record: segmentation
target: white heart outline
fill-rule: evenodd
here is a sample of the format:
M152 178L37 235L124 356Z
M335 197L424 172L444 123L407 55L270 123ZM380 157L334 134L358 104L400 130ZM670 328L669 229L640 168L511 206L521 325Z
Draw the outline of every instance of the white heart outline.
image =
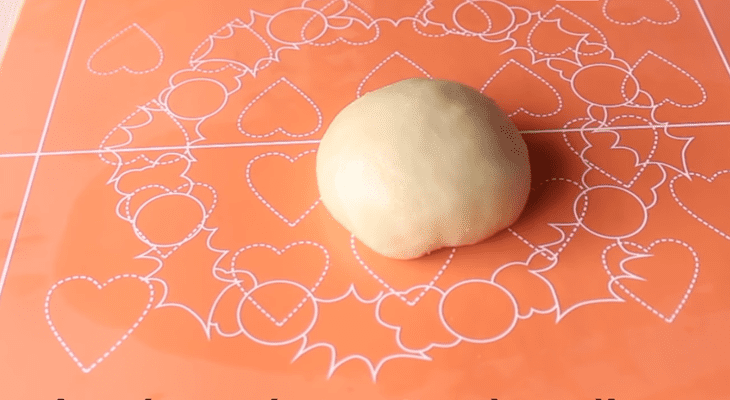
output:
M675 202L689 214L698 221L724 238L730 241L730 234L726 233L700 217L687 207L679 198L675 191L674 182L678 179L685 176L678 174L670 180L669 185L670 192ZM712 183L718 176L726 173L730 173L730 170L720 170L716 172L709 178L699 173L691 172L688 175L698 177L710 183Z
M293 158L286 154L278 152L269 152L257 155L247 165L245 173L247 183L250 189L253 193L265 206L290 227L294 227L306 217L320 202L319 198L302 214L293 222L292 222L282 214L268 202L266 200L258 191L254 186L251 180L250 173L250 169L254 162L262 158L273 156L277 156L285 158L291 163L293 163L305 155L312 153L316 153L316 149L304 151Z
M667 21L657 21L650 18L644 15L637 19L633 21L629 22L624 22L616 20L609 16L607 9L608 4L610 0L605 0L602 9L605 18L609 21L615 24L619 25L628 26L637 25L645 21L655 25L670 25L676 23L681 17L679 9L671 0L664 0L674 9L676 16L673 20Z
M300 308L305 304L310 296L314 298L314 293L320 285L327 274L330 266L330 255L326 248L321 244L311 241L306 240L291 243L280 249L272 245L264 243L258 243L247 245L240 249L233 255L231 263L231 271L233 271L238 257L244 252L253 248L266 248L274 252L277 256L281 256L288 250L296 246L303 245L311 245L320 249L325 256L324 269L313 286L308 289L309 295L305 295L303 299L289 313L284 319L278 320L274 317L249 294L260 286L253 272L243 269L244 270L235 269L236 271L247 273L254 277L255 281L254 287L245 292L245 298L253 303L255 307L278 327L282 326L297 313ZM304 287L301 283L285 279L276 279L277 282L287 282Z
M308 137L319 131L323 124L323 119L322 112L313 100L308 96L304 92L285 77L281 77L262 91L252 100L247 104L238 116L236 126L240 133L251 138L264 138L269 137L279 132L289 137L296 138ZM275 129L264 134L252 134L243 129L241 123L244 117L250 109L264 96L281 83L285 83L287 85L302 97L306 102L310 104L312 108L317 115L317 123L316 127L308 132L300 134L290 132L278 125Z
M606 247L603 251L601 256L603 266L606 272L611 278L608 285L611 293L616 295L611 286L615 284L634 300L660 318L668 323L672 323L684 306L696 283L700 267L699 257L696 251L688 244L678 239L666 238L662 238L653 241L646 247L634 242L626 241L614 243ZM630 272L624 268L624 264L629 261L653 256L649 251L658 243L673 243L682 245L691 253L695 263L693 275L689 285L682 298L669 317L660 312L630 290L621 283L622 278L644 281L643 277L640 277ZM634 255L623 259L619 263L621 270L627 275L616 276L610 271L606 257L607 252L614 247L619 247L623 248L623 244L629 244L638 248L646 254L632 253L624 250L626 253Z
M92 73L96 75L106 76L115 74L122 70L131 74L138 75L144 74L155 71L162 65L164 58L163 50L157 41L145 30L141 26L134 22L117 33L94 50L87 60L87 69ZM124 65L118 67L111 71L98 71L92 68L91 64L96 55L112 42L117 39L132 28L136 28L141 33L155 46L158 52L159 56L157 64L154 66L145 70L140 71L132 69Z
M398 57L413 67L418 71L425 77L429 79L434 79L425 69L398 51L395 51L392 53L379 63L365 76L358 86L356 90L356 98L359 98L368 92L363 93L362 90L365 85L370 78L385 65L389 62L396 57Z
M121 274L113 277L101 284L95 279L91 277L83 275L76 275L65 278L53 284L47 293L44 303L44 312L46 320L53 334L67 353L75 363L84 373L88 373L101 363L125 341L139 325L149 312L152 306L154 299L154 289L153 285L141 277L135 274ZM51 296L56 289L63 284L75 280L85 280L95 285L97 290L101 290L113 282L125 278L132 278L137 279L147 284L150 290L150 297L146 306L142 313L129 329L101 356L99 357L86 368L66 343L58 332L52 321L50 313L50 300Z
M269 66L274 58L274 52L270 44L257 32L249 26L254 22L246 24L237 17L206 38L203 42L201 42L191 54L189 60L189 64L195 69L208 62L215 62L226 63L234 69L245 74L248 73L255 77L258 72ZM215 49L216 40L223 40L231 38L236 35L238 29L242 29L247 31L256 37L267 49L268 56L260 59L255 62L253 67L236 60L212 58L205 58ZM208 72L214 73L221 71L227 67L222 67ZM201 52L196 58L196 54L207 45L209 47ZM264 65L258 66L263 61ZM228 29L228 33L224 32Z
M356 248L355 241L355 235L351 234L350 239L351 249L357 261L365 270L391 293L394 294L403 301L410 306L416 305L429 289L433 287L436 282L441 276L447 268L451 262L457 249L456 247L452 247L449 255L436 274L418 295L414 300L410 301L405 297L401 293L410 291L409 290L401 291L392 287L386 282L369 267L360 256ZM423 286L421 283L414 286Z
M506 230L516 237L525 244L536 252L541 253L547 258L551 260L558 257L567 246L580 228L580 224L576 221L572 222L557 222L559 223L549 222L546 224L560 233L561 237L557 241L543 243L536 245L516 231L511 226ZM545 180L535 187L530 189L531 193L535 189L552 182L563 182L570 183L583 191L588 187L581 183L567 178L558 177L554 177ZM588 199L584 196L583 208L580 215L582 219L586 214L588 206ZM570 232L566 234L560 227L571 227ZM555 251L548 249L553 246L560 244L560 247ZM579 192L578 197L581 197Z
M534 117L549 117L559 114L563 109L563 98L554 86L541 76L515 59L509 59L495 71L481 87L479 91L484 94L489 85L511 64L520 68L535 78L547 87L554 94L558 104L556 108L548 113L538 114L532 112L520 106L507 116L511 118L521 113Z

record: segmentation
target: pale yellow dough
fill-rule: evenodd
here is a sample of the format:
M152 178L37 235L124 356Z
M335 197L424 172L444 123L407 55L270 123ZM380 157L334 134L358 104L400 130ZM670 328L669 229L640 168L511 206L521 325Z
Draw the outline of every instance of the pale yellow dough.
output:
M477 243L504 229L516 221L525 205L530 188L530 168L526 144L515 126L493 101L472 88L455 82L415 78L398 82L366 94L345 107L334 119L322 139L316 157L316 172L321 201L332 216L366 246L384 256L399 259L412 259L443 247L461 246Z

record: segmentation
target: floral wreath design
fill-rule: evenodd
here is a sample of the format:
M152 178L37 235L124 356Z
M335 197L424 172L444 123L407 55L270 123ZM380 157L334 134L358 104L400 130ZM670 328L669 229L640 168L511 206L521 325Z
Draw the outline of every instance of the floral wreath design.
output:
M615 55L604 34L586 20L559 5L542 14L494 0L466 0L451 10L441 10L430 0L415 14L397 18L375 17L348 0L333 0L327 3L306 0L298 7L288 8L272 14L251 11L249 23L237 18L213 33L192 52L188 66L174 73L158 97L143 105L117 125L100 143L100 159L116 168L108 182L121 196L115 211L149 249L137 257L154 259L159 267L146 276L124 274L113 279L139 279L152 289L151 281L165 288L159 303L148 306L133 327L107 353L88 366L77 359L55 329L47 305L55 289L69 280L84 280L102 286L90 277L69 277L53 285L46 300L46 317L55 335L82 371L89 372L118 347L150 311L167 306L183 307L198 321L209 339L213 335L232 337L243 335L267 347L300 342L293 361L318 346L330 349L332 356L326 371L328 378L346 361L358 359L368 364L374 381L385 362L397 358L430 360L429 351L435 347L453 347L462 342L487 343L506 337L519 322L536 314L554 314L558 322L574 309L598 303L635 301L669 324L674 320L690 296L700 270L699 254L687 243L673 238L657 238L647 245L630 241L648 224L649 212L657 203L657 189L667 184L675 200L689 213L727 240L728 235L702 220L683 205L674 193L675 181L693 176L705 177L688 170L684 153L693 138L673 136L666 122L655 119L655 110L665 104L686 108L699 107L708 96L698 80L668 60L650 50L632 64ZM511 45L502 54L519 51L530 53L532 64L544 63L560 80L567 82L586 107L586 115L566 122L561 138L565 145L584 164L581 178L554 177L534 184L533 190L550 187L568 187L573 195L566 214L553 221L539 221L540 228L560 235L557 240L545 241L529 229L514 227L508 231L532 250L528 257L503 264L489 278L465 279L444 289L436 285L459 249L451 249L430 282L405 288L393 286L360 256L354 236L350 238L353 265L359 265L385 289L375 298L364 298L352 284L340 297L323 298L316 291L331 273L330 251L320 243L305 239L279 247L264 243L249 243L238 249L215 249L211 242L219 228L209 224L219 199L214 186L192 179L190 172L196 168L195 144L206 140L199 126L225 107L229 97L243 88L243 79L257 79L259 72L280 61L283 53L334 45L367 46L381 38L385 26L408 26L424 38L455 36L489 46L497 42ZM322 130L322 112L314 101L291 81L283 77L270 84L242 110L235 125L242 136L252 139L281 135L302 140ZM309 336L324 314L323 307L348 299L369 308L376 322L392 332L393 343L400 351L374 360L362 354L339 354L336 344ZM206 315L168 297L169 284L164 277L166 259L196 238L202 238L216 259L209 271L223 288ZM571 242L583 237L602 238L597 260L606 272L605 295L566 303L551 276ZM630 264L658 253L661 248L688 255L691 280L673 308L661 308L641 296L630 283L645 279L632 271ZM272 90L292 90L311 106L318 120L316 128L297 133L280 126L268 132L256 133L245 128L245 118L261 98ZM239 261L255 250L280 256L306 250L322 255L321 272L306 284L288 279L265 279ZM656 95L643 87L638 75L647 59L674 69L694 83L701 97L689 104ZM139 224L140 216L167 201L185 202L199 217L184 235L172 238L147 231ZM489 307L501 307L504 317L491 329L471 331L452 315L460 297L477 292L498 300ZM415 341L403 326L384 310L394 304L437 315L444 335L427 343ZM316 150L307 150L294 157L276 151L259 154L246 166L244 184L288 229L296 226L320 203L317 199L302 215L285 215L258 192L249 173L260 159L278 158L292 163L315 154ZM590 204L607 196L620 199L640 216L633 226L610 227L589 220ZM532 76L556 96L556 109L536 112L518 106L509 116L522 113L541 119L561 112L564 102L560 92L529 66L511 58L479 88L484 92L510 68ZM258 39L266 56L245 61L218 56L215 49L242 34ZM217 92L220 103L204 112L183 112L170 102L182 90L194 92L200 86ZM160 149L130 151L142 130L171 125L181 133L177 142ZM579 90L581 82L605 71L622 75L620 87L602 97ZM574 44L559 51L542 49L534 40L547 25L575 39ZM216 321L218 303L228 292L239 295L235 329L221 327ZM262 292L285 289L298 299L288 312L273 312L259 300ZM364 77L354 95L359 98L372 75L394 59L404 62L428 78L432 75L401 51L394 51ZM168 169L171 183L152 183L131 187L119 184L129 174ZM596 150L628 157L635 174L618 173L595 156ZM256 328L254 318L263 318L281 329L295 319L309 319L275 338ZM543 289L545 301L535 302L513 285L515 277L534 281ZM294 20L294 14L309 15L297 35L284 36L275 28ZM483 15L484 29L476 30L462 19L464 14ZM638 20L621 24L671 24L680 18L679 10L670 0L677 17L670 21ZM630 139L622 127L638 124L648 127ZM474 307L472 319L479 319L480 307ZM233 255L230 266L222 262L226 255ZM497 13L509 17L498 20L490 16ZM355 29L367 35L347 35ZM604 14L610 9L608 0L603 5ZM563 26L570 19L571 30Z

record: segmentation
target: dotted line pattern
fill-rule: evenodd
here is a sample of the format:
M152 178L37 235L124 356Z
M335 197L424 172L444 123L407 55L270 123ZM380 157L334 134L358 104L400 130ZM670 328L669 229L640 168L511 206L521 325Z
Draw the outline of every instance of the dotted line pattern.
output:
M673 243L682 245L689 250L693 257L694 261L694 269L693 276L690 282L687 290L684 294L678 305L670 316L668 317L654 308L632 292L621 283L619 278L613 282L622 289L629 296L654 314L668 323L672 323L685 304L694 288L698 277L700 266L699 256L691 246L680 240L669 238L663 238L654 241L645 247L633 242L622 242L636 247L645 253L650 254L649 252L656 244L663 243ZM608 251L612 248L618 246L614 243L603 250L601 257L602 257L603 266L606 272L610 277L615 278L609 269L606 256Z
M687 72L672 62L650 50L649 50L637 60L632 67L631 72L633 72L637 67L647 56L651 55L666 63L687 77L698 87L702 94L702 100L692 104L681 104L676 102L669 98L664 99L655 106L660 106L666 102L667 102L677 107L688 109L689 108L695 108L705 103L707 99L707 92L701 83L695 78ZM624 86L627 76L622 85L622 94L624 91Z
M639 115L631 114L625 114L613 118L608 121L608 127L610 127L618 120L628 118L632 118L637 119L643 122L648 126L652 126L655 124L653 122ZM656 128L652 127L652 131L654 134L654 139L652 143L652 147L649 153L644 161L641 161L641 164L645 164L651 162L656 152L657 146L658 148L659 134ZM631 185L629 187L634 184L632 179Z
M579 133L587 145L580 153L574 148L570 142L566 133L562 133L562 136L569 149L575 154L591 169L598 171L623 187L627 189L631 188L643 173L647 167L648 163L652 160L658 146L658 134L653 127L654 137L652 146L647 159L635 165L641 167L628 183L624 182L595 164L588 159L584 155L587 150L593 147L589 140L585 137L584 132ZM611 124L617 120L625 118L633 118L638 119L644 122L648 125L652 125L652 122L642 116L631 114L626 114L612 118L605 126L587 130L593 133L601 133L605 131L615 134L620 138L620 134L610 130ZM631 151L638 157L634 150L628 147L622 146L617 146L617 142L611 145L611 149L625 149ZM566 127L573 123L580 120L587 121L592 121L586 118L576 118L563 125Z
M143 186L136 189L130 194L126 196L122 200L124 203L124 207L125 215L129 221L133 221L133 216L131 215L130 204L131 200L134 196L147 189L160 189L164 191L169 194L170 193L175 193L171 189L159 184L149 184Z
M554 245L554 243L535 245L511 228L507 230L529 247L544 256L550 260L554 260L562 252L578 231L579 225L576 223L574 227L568 235L563 239L560 247L555 252L544 246ZM554 177L541 182L536 188L531 188L532 191L546 184L553 182L565 182L570 183L582 190L586 188L580 183L566 178ZM584 195L584 206L580 215L581 219L586 215L588 204L588 198ZM562 225L572 225L569 223L567 224L559 224Z
M679 8L670 0L664 0L674 9L676 17L672 20L668 21L656 21L644 16L635 21L631 22L626 22L618 21L609 16L607 9L608 4L610 0L605 0L602 7L602 11L606 19L616 24L624 26L629 26L636 25L644 21L657 25L670 25L675 23L679 20L681 16Z
M388 290L410 306L415 305L435 283L441 276L451 262L457 249L453 247L447 258L441 267L424 289L420 292L414 300L410 301L400 292L393 288L372 270L369 267L360 256L356 248L355 241L355 236L351 235L350 243L351 249L356 259L361 266L375 279Z
M633 75L633 68L626 73L621 83L620 92L621 92L621 96L627 104L635 105L636 104L633 100L637 99L640 93L644 93L649 94L646 92L641 90L640 85L635 88L637 93L633 96L628 96L626 88L628 81L629 83L630 78L633 82L638 83L638 79ZM659 105L653 104L653 98L649 95L652 102L651 107L656 107Z
M565 249L577 232L580 226L576 225L566 237L561 245L554 253L557 257ZM582 190L585 190L585 187L580 183L569 179L563 178L551 178L550 181L561 181L573 184ZM585 216L587 212L588 204L588 196L584 196L583 208L580 214L580 221L582 221ZM543 182L542 185L548 182ZM544 250L551 251L546 249Z
M372 76L376 72L381 68L388 62L395 57L398 57L412 66L422 73L426 77L430 79L434 79L427 71L407 57L402 54L398 51L394 51L392 54L387 57L373 68L365 77L360 83L357 89L356 94L357 99L363 95L362 90L365 84Z
M492 20L486 12L481 8L474 3L470 1L470 2L465 3L471 6L483 15L487 22L487 28L483 31L479 33L476 33L468 31L463 28L461 28L464 33L475 36L479 36L487 34L492 30L493 24ZM460 25L457 21L456 15L453 15L454 23L460 26ZM426 15L423 16L426 17Z
M327 43L314 43L316 42L307 43L313 46L320 47L330 46L335 44L339 41L354 46L362 46L370 44L376 41L380 36L380 28L376 25L370 25L374 21L370 15L354 3L348 3L346 7L351 7L358 11L369 19L370 26L375 28L375 36L370 40L363 42L355 42L339 37ZM308 41L305 34L305 30L318 15L314 14L310 19L306 21L301 30L300 34L302 41ZM340 0L333 0L318 10L323 13L328 7ZM359 20L347 17L337 17L337 18L350 20L350 24L360 22ZM328 29L341 30L331 26L328 24Z
M601 39L601 44L602 46L600 50L593 52L586 52L578 51L578 49L573 49L579 54L585 56L593 56L598 55L604 52L608 49L608 41L606 37L597 27L575 13L568 9L559 5L556 5L547 12L543 17L546 17L556 9L559 9L568 14L593 29L594 32L598 34ZM528 46L530 49L542 55L549 56L558 56L564 54L565 51L553 54L547 53L543 53L535 49L532 45L532 36L535 29L541 22L539 19L535 26L530 31L527 38ZM559 25L561 30L566 30ZM584 32L571 32L574 33L586 33ZM580 41L586 43L588 42Z
M202 65L208 62L228 62L226 66L204 72L217 73L229 67L243 73L248 71L253 75L271 65L274 56L274 52L270 44L264 38L264 37L254 30L247 24L243 23L240 19L237 18L232 21L215 32L195 48L191 54L189 60L190 65L196 70ZM216 39L228 39L236 34L235 29L245 29L256 37L267 49L268 56L265 60L264 64L258 66L259 60L251 67L237 60L225 59L204 59L214 48ZM210 48L197 58L195 58L195 54L208 43ZM225 36L218 35L226 29L229 29L232 34Z
M139 75L148 73L156 70L162 65L164 57L162 48L152 36L140 26L136 23L132 23L131 25L123 29L98 47L90 56L87 61L87 69L92 73L97 75L106 76L114 74L122 70L132 74ZM93 58L106 46L132 28L136 28L154 44L159 54L159 58L157 63L154 67L141 71L136 71L131 69L126 66L122 66L108 72L102 72L94 70L91 65Z
M193 186L199 186L209 188L213 195L213 200L211 206L206 210L201 222L196 225L188 235L180 241L180 244L173 245L175 250L177 250L181 244L186 242L196 236L203 227L206 221L211 214L217 203L217 194L212 186L202 183L194 183ZM155 244L144 235L144 233L135 226L137 225L133 223L133 229L139 236L143 240L147 242L152 243L155 247L160 246L170 246L168 245L161 245ZM204 203L196 197L189 194L182 193L177 189L174 191L168 191L168 194L175 194L184 195L200 203ZM153 184L148 186L154 186ZM129 212L128 208L126 212ZM171 252L167 254L169 256ZM188 186L187 184L183 186Z
M172 190L162 185L156 184L151 184L140 187L130 194L124 197L119 203L123 203L125 220L130 223L135 234L144 242L150 244L152 250L156 252L162 259L165 259L178 250L180 246L198 234L200 230L205 228L205 223L212 213L216 206L218 201L217 191L211 185L204 183L194 182L192 185L188 183L183 184ZM137 227L135 219L130 210L130 205L132 198L147 189L161 189L167 194L178 194L187 196L200 204L204 205L203 201L181 189L192 186L191 191L197 186L204 187L210 191L213 197L211 203L204 212L202 220L182 239L176 244L156 244L151 240ZM160 251L160 248L169 248L167 252ZM156 195L152 197L157 197L161 195Z
M103 138L98 150L111 150L113 154L120 156L114 150L118 145L114 147L106 147L105 144L110 137L119 129L125 130L132 141L134 135L130 130L146 126L153 122L154 118L154 112L161 112L167 115L170 119L180 130L184 136L187 147L198 140L192 140L188 132L172 113L166 109L156 100L152 100L129 115ZM105 163L115 167L125 165L129 165L141 159L150 164L155 164L155 162L151 160L144 154L140 154L130 160L118 162L111 161L105 158L103 153L99 153L99 158ZM125 127L124 124L142 111L146 112L151 117L148 121L141 125L130 127ZM156 163L158 165L165 165L180 161L176 159L168 161ZM151 104L160 107L155 109L147 109ZM183 157L185 157L184 154L176 153Z
M669 184L669 188L671 195L677 204L686 212L698 221L711 230L718 234L725 239L730 240L730 235L722 231L699 216L691 210L681 201L677 195L674 187L675 181L684 175L677 175L671 179ZM717 171L709 179L700 173L690 172L689 175L703 179L711 184L718 176L726 173L730 173L729 169Z
M302 220L320 203L320 199L317 199L305 212L292 222L285 217L268 202L266 200L258 191L253 184L250 175L250 171L253 163L262 158L273 156L277 156L285 158L291 163L293 163L303 156L312 153L316 153L316 150L309 150L299 154L295 158L290 157L286 154L278 152L269 152L258 155L251 160L247 165L245 173L247 184L255 196L271 211L280 219L286 223L289 227L294 227Z
M44 311L46 320L53 334L67 353L75 363L84 373L88 373L93 369L113 352L128 338L150 311L154 298L154 288L151 284L135 274L121 274L113 277L103 284L99 284L95 279L88 276L76 275L65 278L53 284L47 293L44 304ZM148 303L139 318L133 324L104 354L99 357L91 364L88 367L84 365L66 343L58 332L52 321L50 313L50 300L53 293L59 286L67 282L77 280L85 280L95 285L99 291L112 282L123 278L135 278L147 283L150 291L150 295Z
M439 38L451 35L456 33L441 26L444 32L439 34L433 34L421 31L418 26L419 22L423 25L441 25L429 20L426 15L429 11L435 8L430 0L425 2L425 3L416 13L413 20L411 22L412 27L414 31L423 36L431 38ZM423 18L423 21L420 21L419 18Z
M534 117L549 117L557 114L563 109L563 101L561 96L557 90L546 80L514 59L510 59L497 70L486 82L479 90L483 93L492 81L507 67L511 64L516 65L540 81L552 91L558 101L558 105L555 110L545 114L539 114L533 113L521 107L520 107L508 116L511 117L521 112Z
M265 138L273 135L278 132L280 132L289 137L300 138L310 136L319 131L323 124L323 119L321 111L311 98L310 98L295 85L290 82L287 78L282 77L270 85L255 97L243 110L239 116L237 122L238 130L245 136L253 138ZM278 127L272 131L262 135L257 135L246 132L241 125L242 118L246 115L247 111L259 100L274 87L283 82L287 84L293 89L309 103L315 111L317 115L317 126L312 130L303 134L294 134L289 132L282 127Z
M240 254L247 250L254 248L265 248L271 250L280 256L292 247L300 245L311 245L321 249L325 256L325 263L323 271L318 279L309 291L313 295L325 277L330 267L330 257L329 253L325 247L318 243L310 241L299 241L287 245L280 250L273 246L264 243L260 243L248 245L237 251L232 258L231 265L232 271ZM247 298L253 305L278 327L282 326L308 301L308 296L305 295L295 308L284 318L280 321L275 318L250 295ZM250 271L246 271L252 274Z
M315 103L299 89L284 78L282 78L270 85L267 89L262 92L250 103L246 107L243 111L239 116L238 121L238 126L239 130L245 135L251 137L265 137L270 136L274 134L278 131L282 132L288 136L297 137L302 137L310 135L317 131L321 127L322 121L322 117L320 112ZM254 103L260 99L260 98L277 84L281 82L282 80L291 86L301 95L314 107L317 112L318 116L318 127L312 132L308 134L302 135L296 135L290 134L284 130L280 127L273 131L263 136L259 136L246 133L241 128L241 120L243 116ZM397 51L396 51L384 60L377 65L374 69L370 71L364 79L360 83L357 89L357 97L361 97L363 87L370 77L386 63L391 60L396 56L400 57L405 61L418 70L425 76L429 78L433 79L424 69ZM410 305L414 305L425 293L429 288L433 286L443 273L453 258L453 256L457 249L453 248L447 259L438 272L431 280L431 281L423 291L419 295L414 301L409 301L403 296L399 294L399 298L405 302ZM529 73L536 77L550 88L555 94L558 99L559 103L558 110L551 113L542 115L538 114L534 114L527 111L523 109L520 109L514 113L509 116L511 116L515 114L520 111L522 111L529 115L534 116L551 116L556 114L561 111L563 104L562 99L557 91L554 87L541 77L524 66L513 60L510 60L518 64L518 65ZM397 293L394 289L390 287L387 283L370 269L360 257L355 248L354 236L351 236L351 248L356 258L362 267L366 269L370 275L392 292ZM247 167L246 174L248 183L258 198L268 207L276 214L286 222L291 225L284 217L274 209L268 205L262 197L256 193L254 188L251 182L249 173L251 164L258 158L269 155L273 155L278 154L284 156L292 162L297 159L292 160L289 156L283 154L277 153L268 153L258 156L250 162ZM305 296L304 300L284 319L283 322L277 320L272 316L252 298L249 298L255 306L265 315L273 322L278 326L283 325L307 300L308 296ZM208 42L212 48L215 38L211 35L207 40L200 44L193 53L190 58L191 63L197 62L194 59L194 55ZM461 35L467 37L476 36L480 35L460 33L455 32L438 35L424 34L426 33L418 32L426 36L433 37L438 37L445 36L450 34L454 34ZM573 231L573 234L568 235L560 248L557 253L546 251L557 256L558 253L564 249L568 242L570 241L577 230L577 229ZM248 25L241 23L242 27L251 31L257 36L261 38L262 42L266 44L268 49L271 49L267 42L259 35L254 31ZM220 29L216 33L224 32L222 31L227 28L231 30L231 37L234 33L233 24L240 20L235 20L235 21ZM329 256L324 247L316 244L312 242L305 241L296 243L304 243L311 244L315 245L319 247L324 251L327 256L328 263L329 263ZM505 64L490 79L484 86L482 89L483 91L494 77L505 68L507 64ZM577 182L571 181L567 179L561 178L552 178L553 181L557 180L561 180L570 182L582 188L581 184ZM584 196L585 200L583 210L581 214L581 218L584 217L587 210L587 196ZM527 243L526 239L520 237L516 232L512 231L512 233L518 236L524 242L529 246L534 249L539 250L539 248ZM246 247L253 247L257 246L266 247L273 250L278 252L274 247L269 245L263 244L253 245ZM427 2L419 11L419 14L424 12L425 9L431 6L431 2ZM571 12L567 10L566 11L587 24L595 29L595 27L576 15ZM587 55L598 54L604 51L609 48L604 46L601 50L595 53L584 53ZM312 291L317 287L324 277L324 273L320 277ZM123 123L133 116L130 116L121 123L116 129L120 128L124 130ZM294 225L311 211L311 208L307 212L296 221L295 221ZM567 140L567 136L563 134L566 142L571 149L575 152L575 151ZM418 31L416 22L412 17L411 19L414 27ZM605 40L605 36L598 30L596 28L596 32ZM101 148L111 134L111 133L105 138L100 147ZM622 92L625 96L625 81L622 87ZM187 132L185 132L187 141L189 141L189 137L187 136ZM656 148L656 134L655 136L655 145L652 149ZM331 1L325 8L329 7L332 3ZM299 48L297 46L293 46L294 50ZM329 265L327 264L325 270L325 274ZM353 17L352 21L357 21L357 19ZM358 8L363 14L367 15L363 11ZM530 16L534 15L528 11L527 11ZM309 152L304 153L300 154L297 158L304 154ZM272 60L268 60L268 66ZM239 251L234 258L238 255L241 252ZM141 110L137 110L135 114L139 112ZM479 7L476 8L483 12ZM174 121L179 124L177 125L181 126L176 120ZM581 118L584 120L589 120L585 118ZM146 158L143 154L141 157ZM377 370L372 373L376 374ZM704 94L705 93L703 88L702 90ZM236 274L235 273L232 269L232 273ZM279 61L277 59L272 61ZM198 66L203 64L201 62ZM510 32L506 35L509 36ZM214 60L207 60L210 61L216 61ZM256 287L257 283L253 286ZM274 58L272 55L270 58ZM310 151L310 152L314 152L314 150ZM117 165L116 163L111 165ZM319 44L313 44L316 45L321 45ZM240 271L243 272L248 272L246 271ZM487 16L488 20L490 18ZM210 53L208 51L206 54ZM205 56L204 54L201 58ZM653 150L651 154L653 155ZM286 250L285 248L282 252ZM312 206L313 207L317 204L316 204ZM489 22L491 23L491 19ZM605 9L605 3L604 6Z
M239 22L244 25L240 19L236 18L234 20L228 23L217 30L211 34L193 50L189 58L189 63L193 68L211 51L214 46L214 41L216 38L225 39L232 37L234 34L233 23ZM195 55L200 49L206 45L209 45L209 49L202 55L196 58ZM221 33L228 28L230 35L221 35Z
M546 22L554 22L558 25L558 29L562 31L571 34L560 25L560 19L550 20L542 19L550 13L548 12L533 25L528 34L526 40L527 40L527 44L531 51L533 51L538 54L548 57L557 57L573 50L578 50L567 47L561 51L556 53L546 53L539 50L534 47L532 43L532 37L536 29L541 25Z

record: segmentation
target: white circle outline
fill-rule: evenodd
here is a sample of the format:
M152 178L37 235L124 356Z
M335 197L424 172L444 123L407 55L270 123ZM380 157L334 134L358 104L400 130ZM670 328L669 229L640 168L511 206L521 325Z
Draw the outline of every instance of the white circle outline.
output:
M439 317L444 327L452 334L456 337L471 343L490 343L501 339L512 331L518 320L519 308L514 296L507 290L500 285L488 280L480 279L470 279L468 280L461 281L444 291L438 305ZM511 323L504 331L495 336L485 339L476 339L467 337L455 331L445 320L443 309L443 305L451 291L460 286L471 283L478 283L487 284L497 288L505 293L512 303L514 311L514 315Z
M201 201L190 195L184 193L172 192L160 194L149 199L140 205L131 221L133 229L137 237L145 243L152 247L163 246L178 246L185 243L191 239L202 229L204 224L208 217L208 213ZM201 209L202 219L191 232L187 234L187 236L178 242L168 243L156 243L151 241L142 233L143 231L137 226L137 222L139 214L147 205L153 201L166 196L180 196L188 198L194 201Z
M167 90L161 102L166 109L177 118L184 120L199 120L206 119L220 112L227 104L229 95L228 90L222 83L214 79L208 78L191 78L193 79L188 79L174 85ZM192 117L187 116L183 116L171 109L168 103L169 98L174 91L187 83L195 82L197 81L205 81L214 83L222 89L223 96L223 100L220 106L212 112L204 115Z
M506 32L513 28L516 21L516 17L514 11L509 7L500 2L492 0L467 0L455 8L452 14L452 19L454 23L457 27L461 29L465 32L478 36L487 36L498 35ZM507 27L499 31L494 32L490 32L489 30L481 32L475 32L465 28L459 23L456 17L459 10L464 6L469 4L477 8L477 1L478 1L496 4L502 6L507 9L511 17L511 20Z
M643 201L638 195L629 190L619 186L604 185L600 185L585 189L575 198L573 205L573 213L578 224L584 229L595 236L610 240L622 239L632 237L644 229L648 219L648 212ZM643 213L643 219L638 228L628 234L617 236L610 236L599 233L589 228L584 224L583 220L586 216L579 217L576 211L578 201L583 197L587 197L587 193L596 189L615 189L630 194L639 204Z
M294 46L307 44L315 41L322 37L327 31L329 26L328 22L326 15L318 10L306 7L292 7L280 11L272 15L270 19L267 22L266 26L266 30L270 37L274 40L280 43L287 45L294 45ZM280 39L274 34L272 33L271 28L272 21L276 20L276 17L290 11L294 11L299 10L309 11L322 18L324 23L324 27L318 35L311 39L298 42L285 41Z
M576 96L589 105L594 105L600 107L621 107L634 101L641 93L640 86L638 81L631 72L614 65L602 63L596 64L589 64L578 69L573 75L570 81L571 88ZM628 100L624 97L625 102L621 103L609 104L596 103L593 101L589 100L582 95L580 93L575 86L576 77L583 71L595 67L609 67L620 71L624 73L633 80L636 88L636 93ZM622 82L626 80L625 77Z

